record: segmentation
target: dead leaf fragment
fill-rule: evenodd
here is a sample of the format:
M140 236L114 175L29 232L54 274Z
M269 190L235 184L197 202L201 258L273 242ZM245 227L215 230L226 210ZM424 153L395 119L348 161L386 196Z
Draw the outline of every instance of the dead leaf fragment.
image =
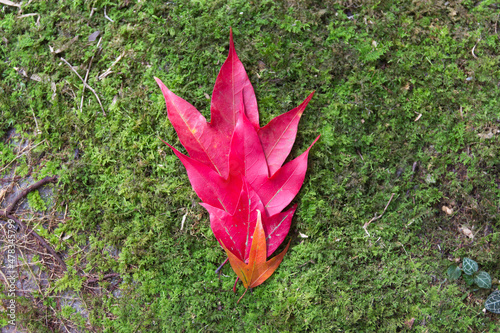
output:
M459 231L464 235L469 238L472 239L474 238L473 232L466 226L461 226L460 228L459 226Z
M13 67L18 73L19 74L25 77L27 77L27 73L26 72L23 68Z
M30 78L30 79L35 81L40 82L42 81L42 78L37 74L32 74Z
M415 320L415 318L412 318L408 320L403 323L409 328L407 329L411 329Z
M444 212L448 215L452 215L453 213L453 209L446 206L442 206L442 211Z
M91 42L95 41L98 36L100 35L100 31L95 31L95 32L91 34L88 38L88 41Z
M263 61L259 60L258 63L258 65L259 71L263 72L262 71L266 70L267 66L266 65Z
M481 133L477 134L478 136L479 137L483 139L490 139L494 137L494 133L491 131L486 133Z

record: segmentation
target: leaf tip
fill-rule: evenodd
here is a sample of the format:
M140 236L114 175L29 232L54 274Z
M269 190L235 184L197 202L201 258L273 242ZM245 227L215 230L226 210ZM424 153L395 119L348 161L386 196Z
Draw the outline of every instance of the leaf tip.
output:
M165 141L159 137L160 140L171 148L173 147Z
M166 86L159 78L155 77L154 78L156 82L160 88L165 98L166 101L167 99L168 93L170 93L170 91Z
M232 27L230 27L230 42L229 55L233 55L233 53L236 57L237 59L237 56L234 45L233 36Z
M159 78L158 78L155 76L154 77L154 78L157 83L160 87L165 85L163 83Z

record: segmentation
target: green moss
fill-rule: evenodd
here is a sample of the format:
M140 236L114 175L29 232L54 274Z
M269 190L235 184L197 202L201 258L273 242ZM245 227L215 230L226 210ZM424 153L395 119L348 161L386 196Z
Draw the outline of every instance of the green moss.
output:
M47 209L47 205L43 199L42 199L38 190L37 190L30 192L27 196L30 207L35 211L39 211L43 212Z

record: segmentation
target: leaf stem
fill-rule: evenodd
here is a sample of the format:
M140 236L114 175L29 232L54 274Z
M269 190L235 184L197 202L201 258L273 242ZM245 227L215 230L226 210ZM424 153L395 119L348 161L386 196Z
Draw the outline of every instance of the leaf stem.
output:
M225 258L227 259L216 269L215 273L219 274L221 269L222 269L224 265L228 262L229 258Z
M245 291L242 296L238 299L237 304L239 303L239 302L243 297L246 293L248 289L249 288L245 289Z
M233 292L236 293L236 286L239 279L239 277L237 277L237 279L235 281L233 288Z

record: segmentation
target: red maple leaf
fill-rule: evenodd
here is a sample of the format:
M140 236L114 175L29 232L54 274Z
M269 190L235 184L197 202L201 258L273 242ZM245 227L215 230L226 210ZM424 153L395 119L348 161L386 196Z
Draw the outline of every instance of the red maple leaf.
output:
M272 254L284 240L289 231L292 218L297 206L295 205L287 211L270 216L265 213L263 203L253 189L245 182L239 196L239 200L234 214L232 215L221 209L217 208L205 203L200 204L210 213L211 227L213 232L220 244L224 244L236 257L243 261L247 261L250 248L250 239L254 231L257 219L257 211L262 212L262 222L264 227L266 238L266 247L268 256Z
M283 165L295 141L299 120L314 92L309 95L298 107L273 119L265 126L260 128L257 104L253 88L242 64L235 51L231 31L229 54L218 75L212 96L210 123L190 104L170 91L159 79L155 78L161 89L166 101L168 116L189 156L182 153L167 143L184 165L192 186L210 215L211 227L220 244L226 251L232 266L239 277L245 269L245 288L256 286L269 277L279 264L286 249L281 255L281 259L268 261L273 269L266 269L266 258L274 252L284 240L289 230L296 205L285 212L281 212L291 202L302 186L306 174L308 153L319 137L315 139L309 148L298 157ZM257 277L251 274L253 268L266 271ZM259 238L257 247L255 240L257 233Z
M274 273L281 262L289 247L290 241L282 252L267 262L266 245L266 239L261 219L260 211L257 211L257 219L251 242L251 247L249 251L248 261L245 262L236 257L232 251L228 250L224 244L221 244L228 256L231 266L239 279L241 279L246 289L244 294L239 298L238 303L249 288L253 288L261 284Z

